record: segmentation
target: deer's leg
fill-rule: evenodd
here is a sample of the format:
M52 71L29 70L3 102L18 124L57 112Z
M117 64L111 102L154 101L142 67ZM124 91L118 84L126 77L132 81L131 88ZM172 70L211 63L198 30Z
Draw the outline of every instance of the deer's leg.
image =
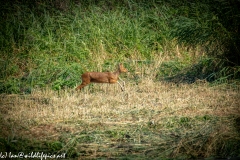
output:
M123 85L119 84L121 83L117 81L120 86L123 92L125 89L125 81L123 81L119 76L118 78L121 82L122 80Z
M85 84L83 83L77 87L76 86L76 90L80 90L87 85L89 84Z
M118 83L120 86L122 91L124 91L124 86L122 86L120 82L116 79L111 79L110 78L109 83Z
M81 86L80 84L77 88L76 86L76 90L80 90L87 85L90 84L90 76L87 74L83 74L82 77L82 81Z
M123 86L125 86L125 81L123 81L119 76L118 78L119 80L123 82Z
M122 86L120 82L117 81L117 82L120 86L122 91L124 91L124 86Z

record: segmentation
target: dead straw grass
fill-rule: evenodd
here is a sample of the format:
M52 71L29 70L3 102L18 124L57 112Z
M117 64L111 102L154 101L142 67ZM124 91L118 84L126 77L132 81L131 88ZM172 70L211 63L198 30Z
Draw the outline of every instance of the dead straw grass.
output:
M67 151L69 147L74 147L80 158L114 157L144 155L148 157L195 157L207 157L215 154L220 150L218 145L227 146L226 140L239 138L239 134L234 125L234 119L240 116L240 100L239 88L231 88L215 86L210 87L207 83L183 84L175 84L160 82L155 82L147 78L143 78L138 84L131 82L127 83L125 92L121 92L117 85L97 84L87 87L81 92L76 92L70 89L59 91L53 91L49 89L43 90L36 89L31 95L9 95L1 94L0 100L1 133L1 137L7 137L13 140L19 138L33 139L41 141L50 140L56 140L61 141L64 145L62 150Z

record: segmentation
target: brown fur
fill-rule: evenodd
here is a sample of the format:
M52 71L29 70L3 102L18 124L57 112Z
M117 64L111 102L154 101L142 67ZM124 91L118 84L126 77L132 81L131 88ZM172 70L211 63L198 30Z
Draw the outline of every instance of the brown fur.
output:
M83 74L82 75L82 83L77 88L76 86L76 90L80 90L87 85L91 83L116 83L118 82L121 87L122 91L124 89L118 81L119 75L121 73L127 72L127 69L121 64L119 64L118 67L117 71L113 72L87 72Z

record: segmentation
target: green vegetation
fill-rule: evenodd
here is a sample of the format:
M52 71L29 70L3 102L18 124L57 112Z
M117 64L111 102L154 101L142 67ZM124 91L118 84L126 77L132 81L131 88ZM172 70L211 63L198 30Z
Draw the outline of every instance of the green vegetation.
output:
M125 0L101 1L91 0L85 1L71 0L67 1L55 0L46 1L42 0L12 0L0 4L0 116L1 126L0 137L0 151L24 152L39 151L55 153L67 153L68 158L86 158L93 159L110 158L135 159L160 157L181 159L192 158L231 157L240 156L239 135L239 121L240 37L240 3L236 0L204 0L199 2L167 0L133 1ZM127 84L125 92L120 93L119 88L114 85L90 85L81 92L72 91L81 82L80 75L87 71L113 71L119 62L124 64L130 73L121 75Z
M56 1L15 1L1 4L1 37L0 41L1 51L1 93L31 93L32 88L50 86L54 89L58 90L67 87L73 88L79 81L79 75L86 70L107 70L118 62L124 62L128 63L129 60L160 61L158 58L159 54L163 59L176 59L169 62L164 62L169 68L174 68L166 73L165 69L165 65L159 65L160 73L156 73L158 77L171 76L172 73L177 74L187 68L197 65L203 68L207 66L208 71L197 70L195 75L199 72L203 72L204 76L196 77L213 81L219 79L226 79L226 80L239 78L239 28L239 12L237 6L238 2L232 1L228 2L222 1L215 1L220 5L212 5L213 1L206 1L199 3L192 3L185 1L181 2L167 1L149 2L142 1L140 2L123 1L111 2L104 1L98 2L93 1L83 2L78 2L68 1L64 2ZM210 64L208 57L197 60L202 55L214 56ZM175 36L182 45L176 45ZM222 15L224 10L229 10L226 15ZM214 63L212 70L207 65L211 65ZM188 76L188 72L183 74Z

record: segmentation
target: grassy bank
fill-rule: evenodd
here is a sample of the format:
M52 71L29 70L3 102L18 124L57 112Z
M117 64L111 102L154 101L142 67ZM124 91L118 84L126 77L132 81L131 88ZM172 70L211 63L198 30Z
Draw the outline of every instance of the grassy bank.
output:
M131 1L125 1L113 3L105 1L99 2L92 1L86 2L77 2L69 1L63 2L53 1L49 2L45 1L16 1L1 4L2 9L1 14L1 32L0 47L1 47L0 72L1 80L0 93L31 93L32 89L38 87L49 87L55 90L59 90L68 87L74 87L79 81L78 79L80 74L86 71L102 71L109 70L119 62L140 61L158 61L159 64L164 60L166 65L159 65L158 79L167 76L172 76L186 70L186 68L190 68L189 72L193 72L193 79L206 79L212 81L220 79L225 83L230 79L235 79L239 77L239 66L226 65L228 63L228 58L221 58L211 57L216 53L222 55L224 50L215 50L220 42L215 39L214 40L200 37L203 42L200 45L196 42L194 45L185 43L178 44L172 35L183 37L189 37L193 42L197 37L193 37L195 28L192 25L193 34L181 36L184 32L186 28L181 28L172 24L178 24L178 16L185 15L184 13L190 13L189 18L195 19L199 18L203 21L212 14L207 12L203 19L201 16L190 17L193 11L189 9L187 3L174 3L170 1L163 1L148 3L144 1L139 2ZM209 6L196 3L196 10ZM199 64L200 69L191 71L191 66ZM204 42L211 41L212 46ZM226 33L221 31L213 34L217 36L217 33ZM177 10L176 5L182 6ZM199 58L205 56L206 60ZM214 24L218 22L208 21ZM211 62L206 55L210 56ZM206 27L199 22L202 27ZM198 63L198 59L203 60ZM205 32L212 29L208 28ZM180 28L177 31L175 27ZM203 75L198 77L199 73Z

